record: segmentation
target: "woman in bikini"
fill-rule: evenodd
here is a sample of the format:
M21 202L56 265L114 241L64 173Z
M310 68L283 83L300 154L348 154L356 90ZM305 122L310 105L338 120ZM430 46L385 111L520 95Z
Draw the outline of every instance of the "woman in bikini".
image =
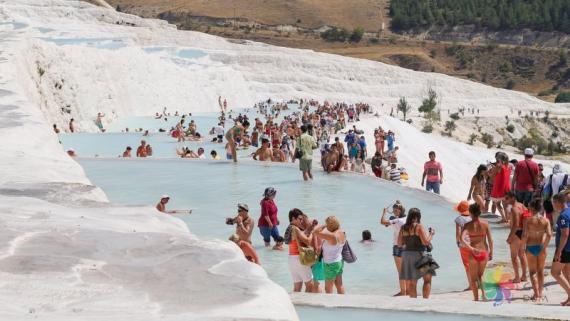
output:
M467 201L469 201L472 199L479 205L480 209L485 209L485 195L486 177L487 167L484 165L480 165L477 169L476 174L472 178L471 182L471 186L468 194Z
M482 297L485 302L487 300L483 286L482 278L488 261L493 259L493 242L488 223L480 220L481 210L477 203L469 205L469 210L472 220L471 222L465 224L461 237L461 244L472 252L469 261L470 285L475 301L479 301L479 288L482 292Z
M540 199L534 199L529 204L529 209L532 216L526 219L524 223L524 230L522 242L523 246L526 250L530 278L534 294L533 293L532 300L537 302L541 302L543 297L544 281L544 270L547 253L547 247L552 236L552 231L549 220L542 215L542 204Z
M237 140L242 138L249 125L249 121L245 121L243 122L245 123L241 124L238 122L236 122L236 125L228 130L225 136L228 142L229 147L231 151L233 161L237 163Z

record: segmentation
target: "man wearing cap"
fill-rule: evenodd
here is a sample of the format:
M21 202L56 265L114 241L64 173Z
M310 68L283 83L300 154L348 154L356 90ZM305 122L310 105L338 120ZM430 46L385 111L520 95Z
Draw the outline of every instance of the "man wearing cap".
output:
M166 205L168 202L170 198L169 195L162 195L160 200L156 207L157 210L163 213L172 214L177 213L174 211L167 211L166 209Z
M469 205L468 201L463 200L457 204L454 208L460 215L455 218L456 230L456 242L459 249L461 259L465 269L467 277L468 285L470 280L469 267L469 259L471 254L471 250L467 247L462 246L461 239L461 235L463 231L465 224L472 221L469 211ZM466 289L470 288L469 284Z
M539 171L538 164L532 160L534 152L532 148L525 148L524 153L525 159L518 162L515 168L513 180L514 184L514 189L517 201L522 203L527 207L537 186Z
M236 225L236 233L241 241L247 242L251 244L252 243L251 238L252 233L254 224L254 220L249 215L249 209L247 204L239 203L238 206L238 214L233 221Z

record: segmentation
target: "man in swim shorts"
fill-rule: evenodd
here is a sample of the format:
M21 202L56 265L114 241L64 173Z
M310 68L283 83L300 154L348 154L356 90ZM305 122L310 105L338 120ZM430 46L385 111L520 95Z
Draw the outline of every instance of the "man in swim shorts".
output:
M423 171L421 186L423 187L425 181L425 186L427 191L432 191L436 194L440 194L440 185L443 184L443 174L442 167L441 163L436 161L436 155L434 151L430 151L428 156L430 160L424 164L424 173Z
M556 249L552 265L551 273L558 283L565 291L568 297L565 301L561 302L561 305L566 306L570 306L570 241L569 237L570 225L570 210L567 203L568 201L566 197L562 192L552 197L552 202L555 212L560 213L557 220L557 225L555 241Z

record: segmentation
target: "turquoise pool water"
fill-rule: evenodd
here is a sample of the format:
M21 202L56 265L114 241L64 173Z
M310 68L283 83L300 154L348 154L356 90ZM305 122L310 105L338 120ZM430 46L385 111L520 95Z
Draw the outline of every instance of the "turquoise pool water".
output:
M59 46L72 45L81 45L98 48L99 49L106 49L115 50L126 46L123 40L118 38L59 38L47 37L43 37L39 39L49 42L53 43Z
M304 183L297 168L290 165L262 165L250 162L242 162L237 165L228 162L173 159L135 159L131 160L77 159L93 183L103 188L112 202L136 205L155 205L162 193L171 195L170 209L194 209L194 214L181 216L193 233L201 237L226 239L233 231L233 227L224 224L224 218L235 215L236 203L241 202L249 204L251 214L257 222L260 211L259 204L264 187L273 186L278 190L276 201L279 208L280 228L281 232L285 231L288 210L297 207L320 221L330 214L338 216L359 259L356 263L346 265L344 279L348 293L375 294L393 294L397 287L397 277L391 254L392 246L392 230L379 225L380 209L390 204L396 199L402 200L407 207L419 207L422 211L423 223L436 229L434 257L442 265L433 283L433 293L461 290L466 284L464 272L455 243L452 205L431 194L409 189L376 178L354 175L327 175L318 171L313 182ZM254 229L253 241L262 263L270 278L289 290L292 286L287 264L287 253L265 249L259 232ZM359 242L363 229L370 229L376 242L372 245L364 245ZM493 227L497 242L506 239L506 229ZM496 247L496 258L505 260L507 256L506 246Z
M186 49L175 47L146 47L142 49L149 54L153 54L165 52L169 54L171 57L176 58L190 59L191 60L208 56L204 51L193 49L186 48Z

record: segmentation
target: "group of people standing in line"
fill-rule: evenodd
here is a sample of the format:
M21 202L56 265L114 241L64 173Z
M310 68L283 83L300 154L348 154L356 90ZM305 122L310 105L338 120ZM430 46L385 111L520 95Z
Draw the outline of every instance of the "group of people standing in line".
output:
M530 147L524 150L524 160L510 160L504 152L496 152L494 163L478 166L475 174L472 178L467 200L458 204L458 212L462 213L456 220L457 230L456 237L461 256L475 300L479 299L476 288L481 288L483 274L487 261L492 259L493 243L488 223L479 220L481 213L493 214L498 211L501 219L497 224L505 224L510 228L506 242L509 246L514 276L513 283L526 282L529 275L533 290L532 300L538 302L544 301L544 271L548 245L552 236L553 226L556 230L556 249L552 266L551 274L567 293L570 300L570 242L568 242L568 220L570 216L567 205L570 200L568 175L562 172L559 165L554 166L552 175L545 177L542 166L533 161L534 152ZM567 299L561 305L570 305ZM469 205L468 200L474 200L473 204Z

